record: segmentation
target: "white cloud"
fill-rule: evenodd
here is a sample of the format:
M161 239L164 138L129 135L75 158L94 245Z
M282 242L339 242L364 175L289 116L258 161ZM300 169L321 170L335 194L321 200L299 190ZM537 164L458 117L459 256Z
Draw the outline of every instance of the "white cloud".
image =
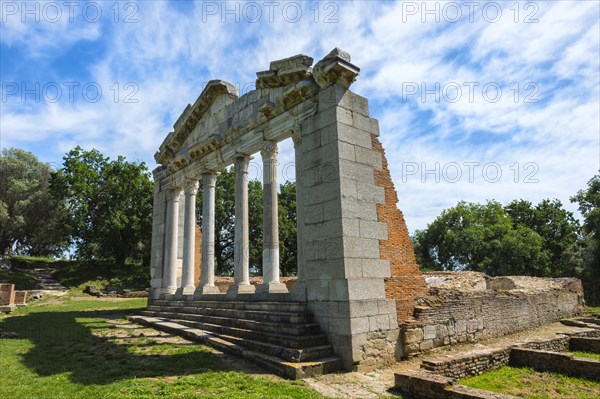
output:
M598 7L594 2L536 2L538 23L526 24L522 19L531 11L520 1L519 23L514 21L514 2L503 3L503 16L498 23L487 22L477 7L472 24L466 15L456 24L421 22L422 15L407 15L406 2L380 3L362 1L334 3L340 9L320 9L317 19L308 2L299 21L291 23L276 9L274 22L233 23L231 15L224 24L221 16L206 15L206 5L197 3L178 9L166 1L139 2L138 24L32 25L11 23L2 27L2 45L23 46L26 59L52 55L53 50L61 53L80 40L102 40L107 50L89 64L89 74L103 89L103 98L97 103L23 104L16 102L2 104L2 145L26 146L30 143L47 141L58 155L78 144L95 147L112 156L122 154L151 162L154 152L187 103L194 101L208 80L218 78L244 86L253 84L255 72L266 69L272 60L303 53L319 58L336 46L349 51L362 72L352 90L370 99L372 115L380 119L381 135L410 231L423 227L444 209L460 200L481 201L494 198L505 202L520 196L533 200L556 196L565 203L597 171L600 92ZM497 162L505 173L500 183L488 183L480 176L472 183L465 178L454 184L409 178L403 183L402 162L424 163L430 167L456 162ZM451 82L479 82L473 102L469 100L465 86L459 102L433 101L431 94L422 102L418 95L401 98L407 82L423 83L429 88ZM539 183L523 184L523 169L518 184L510 179L514 162L537 164ZM495 82L502 86L503 98L494 104L482 97L481 86ZM123 104L124 85L132 81L139 89L135 104ZM539 103L523 103L526 82L536 83ZM282 144L280 162L283 166L294 159L290 143ZM119 101L115 102L110 89L116 81L121 89ZM339 23L324 23L324 19L332 10ZM513 83L519 83L519 101L514 102Z

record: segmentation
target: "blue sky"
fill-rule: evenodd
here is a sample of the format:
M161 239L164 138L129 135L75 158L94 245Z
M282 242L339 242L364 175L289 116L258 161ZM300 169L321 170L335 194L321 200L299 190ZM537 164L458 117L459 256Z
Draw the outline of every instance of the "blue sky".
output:
M22 2L1 0L0 59L1 77L0 146L29 149L43 161L59 165L65 152L77 145L98 149L112 157L124 154L129 160L144 161L154 168L153 154L187 104L193 102L210 79L223 79L238 85L243 93L253 86L256 72L268 69L270 61L302 53L320 59L336 46L350 53L361 74L351 89L369 99L371 115L380 121L381 135L399 196L399 208L404 212L410 232L427 226L440 212L462 200L480 202L493 198L504 203L519 197L535 202L545 198L559 198L568 209L576 210L569 200L600 168L600 1L469 2L285 1L216 2L158 1L124 2ZM286 175L294 153L288 141L281 146L280 174Z

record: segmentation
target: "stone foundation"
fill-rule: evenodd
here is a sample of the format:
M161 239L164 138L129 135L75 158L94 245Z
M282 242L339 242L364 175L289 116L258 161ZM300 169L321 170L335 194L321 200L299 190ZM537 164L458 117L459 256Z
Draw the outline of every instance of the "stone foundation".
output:
M461 273L426 274L426 279L430 287L429 294L416 300L414 319L403 324L401 337L406 355L411 356L436 347L458 343L502 336L526 329L554 322L562 318L584 313L583 291L579 279L547 279L527 277L509 277L491 278L479 273Z
M414 399L513 399L517 399L516 397L494 393L478 389L456 384L454 379L447 377L422 371L409 371L395 374L395 387L401 390L403 394L407 394Z
M600 353L600 338L572 338L569 342L569 349L572 351L576 351L596 353Z
M509 364L514 367L530 367L537 371L548 372L553 372L591 379L593 380L600 381L600 361L578 358L574 358L572 354L559 353L529 349L516 348L511 351L510 362Z

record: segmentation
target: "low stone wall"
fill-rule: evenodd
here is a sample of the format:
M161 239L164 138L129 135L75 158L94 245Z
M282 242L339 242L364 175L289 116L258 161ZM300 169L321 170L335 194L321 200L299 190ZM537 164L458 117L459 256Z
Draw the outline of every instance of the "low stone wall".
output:
M449 279L454 277L451 272L439 275L425 275L430 288L428 295L417 299L412 320L401 325L401 337L406 357L437 347L458 343L502 336L523 330L554 322L562 318L584 313L583 291L579 279L548 279L517 277L490 278L479 273L470 273L462 275L450 284Z
M434 373L457 379L469 376L482 374L487 371L499 368L508 364L509 362L511 348L496 348L469 352L462 355L448 358L423 359L421 367L426 370Z
M524 344L515 346L518 347L527 349L540 350L554 352L562 352L567 350L569 346L570 338L569 336L565 336L554 339L540 341L536 341L528 342Z
M408 371L395 374L395 388L414 399L512 399L518 399L515 397L491 392L456 384L453 378L446 377L421 371Z
M0 306L7 306L14 305L15 299L15 295L14 284L0 284Z
M559 353L528 349L520 348L514 348L511 352L509 365L516 367L529 367L539 371L548 371L596 380L600 381L600 362L588 359L574 358L572 354Z
M596 337L600 336L600 330L586 330L552 339L526 342L517 344L502 348L493 348L468 352L463 354L451 357L435 358L423 359L421 366L423 369L434 373L457 379L475 375L479 375L491 370L496 369L509 364L511 350L515 348L539 350L554 352L563 352L568 350L571 342L577 341L583 339L587 341L593 341L600 344L600 339L596 338L581 338L583 337L592 336Z
M586 338L572 337L569 342L569 349L572 351L576 351L596 353L600 353L600 338Z

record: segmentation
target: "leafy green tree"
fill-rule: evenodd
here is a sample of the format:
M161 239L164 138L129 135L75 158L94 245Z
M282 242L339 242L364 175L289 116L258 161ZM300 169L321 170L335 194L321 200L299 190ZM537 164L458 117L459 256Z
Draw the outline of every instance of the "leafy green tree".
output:
M235 223L235 175L234 168L222 170L217 179L215 191L215 261L217 274L229 276L233 275L234 263ZM260 274L262 269L262 184L255 179L248 182L249 214L249 238L250 242L249 253L249 265L252 273ZM197 209L198 221L201 226L202 220L202 206L203 202L201 182L197 198Z
M586 190L579 190L577 194L571 198L571 202L577 202L579 206L579 210L584 218L583 229L596 240L600 240L600 174L598 174L588 181L588 186Z
M52 172L50 166L41 162L32 153L19 149L12 148L2 150L0 157L0 255L14 252L18 254L37 256L54 256L59 255L65 251L68 245L68 229L66 223L68 215L64 201L59 197L55 197L49 189L50 176Z
M63 167L54 174L52 184L53 191L67 198L71 217L70 223L77 256L81 258L102 259L113 258L118 265L123 266L127 257L148 260L151 240L153 185L146 166L143 162L138 164L128 162L121 156L112 161L94 149L87 152L78 146L65 155Z
M216 181L215 216L215 261L217 274L231 276L233 273L235 229L235 172L233 167L222 171ZM295 183L286 182L280 186L279 201L280 266L282 275L294 275L297 270L296 216ZM262 182L256 180L251 180L248 185L249 219L249 260L250 272L255 275L262 275L263 228L262 226L263 198ZM202 214L202 183L197 196L197 210L198 220L201 226Z
M588 304L595 305L600 305L600 174L596 174L593 178L589 180L587 189L583 190L579 190L577 194L571 198L571 201L578 203L580 211L584 218L583 229L584 234L582 247L581 251L583 260L583 266L582 279Z
M579 222L574 218L573 213L564 209L561 202L557 199L546 199L534 206L527 200L514 200L503 208L513 221L514 227L523 226L530 228L542 237L544 250L549 254L549 270L548 275L555 277L577 276L581 271L581 260L576 256L579 233Z
M278 196L279 206L279 210L278 214L279 218L280 258L280 268L282 276L291 276L297 274L297 231L296 196L296 184L288 181L280 186L280 192Z
M543 247L543 238L533 230L523 225L515 225L499 203L494 201L490 201L485 205L473 203L460 202L454 207L444 211L425 230L417 231L414 240L417 259L422 267L433 270L470 270L483 272L490 275L525 274L540 276L547 275L549 267L549 258Z

